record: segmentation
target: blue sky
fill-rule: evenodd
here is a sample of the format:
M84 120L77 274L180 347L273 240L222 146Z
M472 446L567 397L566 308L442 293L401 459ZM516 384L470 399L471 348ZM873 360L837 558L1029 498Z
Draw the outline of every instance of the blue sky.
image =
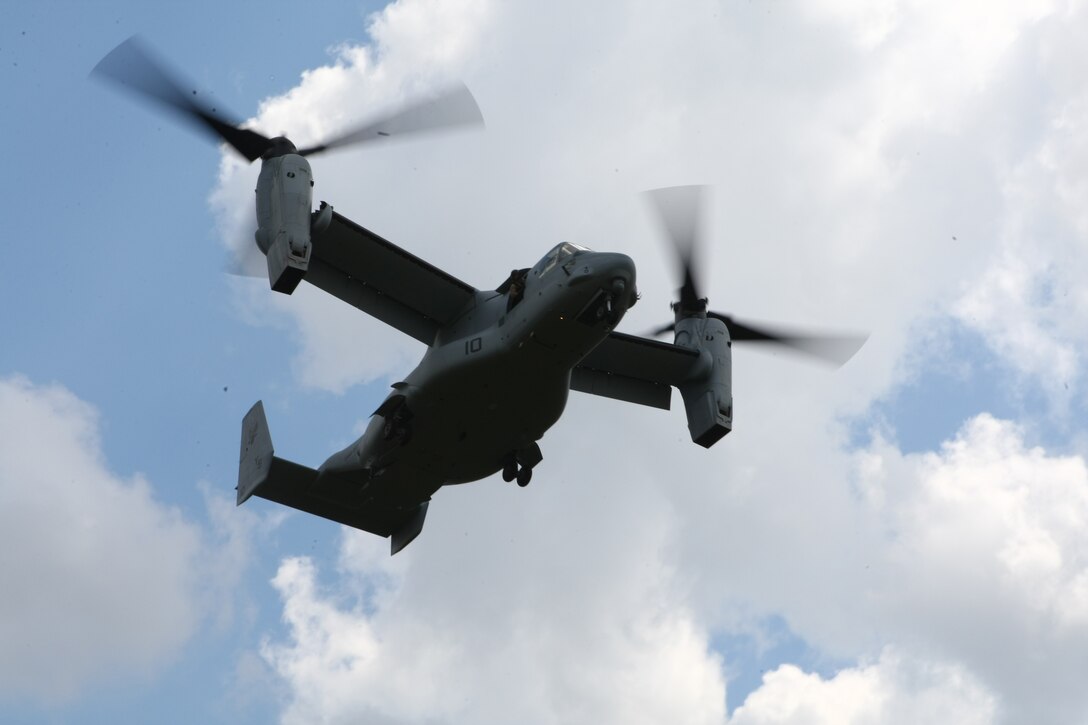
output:
M0 288L5 346L0 347L0 502L0 574L11 596L0 632L0 665L0 720L18 722L498 721L633 719L748 723L904 721L1014 722L1043 706L1050 722L1082 722L1088 601L1088 550L1078 522L1088 515L1083 272L1088 272L1088 218L1080 211L1088 170L1085 11L1067 2L942 7L914 2L700 3L681 11L645 4L537 9L472 2L405 1L382 3L40 3L9 6L0 35L0 78L6 91L8 278ZM313 134L451 77L463 77L478 97L489 129L315 161L316 197L480 288L565 239L634 256L644 297L625 326L636 333L665 317L673 283L637 191L684 182L712 184L711 304L749 317L873 333L863 353L837 372L757 350L736 352L736 430L709 454L690 445L678 410L665 414L577 396L544 443L545 465L524 492L492 480L439 493L421 539L391 561L384 542L259 501L233 508L240 417L263 398L279 455L313 465L344 445L422 348L312 293L274 298L264 285L221 273L251 213L251 171L203 137L87 78L101 56L137 32L206 93L266 133Z
M256 100L290 88L303 68L326 62L330 45L364 40L367 5L326 3L308 5L303 18L290 3L201 4L173 9L143 4L58 2L9 7L3 33L3 84L11 98L4 125L14 170L5 189L13 219L10 250L21 249L23 271L3 286L3 302L29 311L6 319L2 374L22 373L39 385L57 382L100 411L101 448L111 470L124 477L140 473L154 483L155 498L199 522L208 518L200 482L223 496L233 496L240 414L269 390L290 391L293 385L283 342L276 333L247 326L232 309L225 259L205 204L220 156L215 145L89 80L88 72L107 51L133 33L143 34L202 87L214 91L241 119L254 111ZM5 691L4 721L148 721L236 721L269 721L277 705L255 697L235 706L235 688L229 686L237 653L256 644L256 622L228 630L202 633L153 674L107 681L70 701L43 705ZM333 438L346 436L359 417L359 397L312 394L280 398L296 415L277 417L278 430L298 457L319 458ZM298 517L267 543L268 551L323 552L332 548L337 530ZM243 580L253 599L276 604L266 583L274 571L257 565ZM277 611L258 607L261 624L277 627ZM291 46L291 54L265 52L270 43ZM306 418L328 421L319 428L304 423Z

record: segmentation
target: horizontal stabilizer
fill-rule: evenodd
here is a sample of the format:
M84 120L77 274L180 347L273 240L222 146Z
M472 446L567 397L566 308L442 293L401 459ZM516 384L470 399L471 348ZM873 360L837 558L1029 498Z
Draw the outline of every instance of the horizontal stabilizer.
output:
M423 501L411 516L397 529L391 534L391 555L394 555L411 543L419 534L422 530L427 512L429 501Z

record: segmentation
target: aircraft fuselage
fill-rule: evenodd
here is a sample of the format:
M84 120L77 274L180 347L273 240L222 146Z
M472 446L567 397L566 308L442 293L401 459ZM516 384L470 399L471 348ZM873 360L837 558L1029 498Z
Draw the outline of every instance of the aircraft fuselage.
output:
M592 252L561 244L505 292L481 291L463 314L443 329L418 366L393 391L372 418L363 435L349 447L326 460L320 472L366 487L368 497L419 501L428 497L443 485L477 481L504 468L512 458L531 469L540 459L537 443L561 415L566 405L572 368L608 335L636 299L634 262L624 254Z

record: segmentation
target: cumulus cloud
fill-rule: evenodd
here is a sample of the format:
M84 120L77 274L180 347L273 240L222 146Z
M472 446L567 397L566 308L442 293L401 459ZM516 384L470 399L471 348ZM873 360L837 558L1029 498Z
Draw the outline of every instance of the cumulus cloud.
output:
M1088 292L1082 283L1088 273L1088 219L1080 202L1088 192L1084 180L1088 174L1088 93L1054 103L1053 113L1031 154L1021 161L1007 179L1005 190L1006 232L1001 240L1001 251L992 258L955 304L954 314L969 327L982 332L995 351L1043 389L1051 398L1055 412L1067 415L1076 403L1084 400L1082 379L1088 342ZM1084 53L1060 52L1048 65L1080 61Z
M981 413L936 452L905 454L878 434L871 445L854 452L833 436L804 435L810 403L801 399L789 412L752 412L754 428L729 441L727 456L689 465L666 444L668 426L624 436L597 435L605 450L634 450L648 480L657 482L676 515L675 566L697 584L687 591L689 606L710 631L758 632L763 618L776 614L811 648L834 661L874 658L888 643L920 667L943 663L963 670L993 696L1000 723L1041 717L1049 722L1076 722L1088 703L1076 682L1088 674L1085 582L1088 578L1088 547L1082 534L1088 515L1088 467L1083 456L1063 454L1026 443L1027 432L1016 424Z
M28 697L49 702L73 696L92 683L115 680L120 676L157 669L172 658L193 632L199 617L195 571L201 544L200 530L176 511L156 500L149 482L138 476L125 479L110 471L101 451L96 411L59 385L36 385L19 376L0 379L0 570L5 585L0 607L0 693L5 697Z
M448 76L462 75L479 98L489 131L314 159L317 194L351 217L476 286L488 287L562 238L630 253L638 264L642 300L624 326L637 332L663 320L676 281L636 192L677 182L714 184L704 276L713 307L755 317L874 331L868 347L837 376L738 346L735 361L736 430L710 453L691 447L680 412L625 411L615 403L573 397L566 417L543 441L545 463L524 494L483 483L439 494L422 538L390 564L349 535L336 587L323 587L312 561L288 559L274 581L285 603L289 638L269 641L263 654L291 687L290 720L315 711L332 720L357 717L533 720L568 719L665 712L680 720L724 718L725 691L710 634L748 629L773 613L814 648L858 665L829 678L780 667L735 715L743 722L795 721L807 712L873 722L893 710L965 721L1022 720L1035 709L1067 723L1086 707L1075 681L1083 676L1085 551L1075 532L1084 515L1084 460L1029 446L1017 425L979 414L942 450L907 456L885 439L852 451L840 418L858 413L927 363L925 330L964 320L1036 385L1079 381L1085 358L1083 278L1088 262L1081 189L1084 176L1084 7L1075 3L819 2L798 10L770 3L665 5L519 7L483 2L433 4L403 0L373 18L370 47L341 49L331 65L305 74L296 90L263 105L255 126L293 129L299 143ZM247 314L296 336L299 378L311 386L335 390L404 371L422 349L336 301L302 290L289 300L255 289L243 293ZM214 202L226 231L251 224L252 172L225 160ZM684 702L641 684L664 663L685 675ZM408 684L427 679L438 684L407 697ZM557 711L563 703L583 703L584 712ZM770 702L797 703L776 716ZM827 704L854 695L847 710ZM530 669L519 679L511 661Z
M954 440L945 444L939 453L903 456L881 441L859 458L859 480L866 508L881 525L880 570L864 592L870 620L888 637L955 658L1000 694L1002 708L1010 723L1036 718L1050 722L1074 722L1088 707L1088 700L1076 683L1084 677L1088 663L1081 654L1088 648L1088 545L1082 533L1088 518L1088 466L1082 457L1054 455L1027 445L1015 424L981 415L968 422Z
M728 721L730 725L908 725L915 723L957 723L965 725L981 725L993 722L996 710L994 696L963 668L954 665L921 663L906 660L891 650L885 650L877 662L843 670L826 679L815 674L805 673L793 665L784 665L765 675L762 686L748 697Z

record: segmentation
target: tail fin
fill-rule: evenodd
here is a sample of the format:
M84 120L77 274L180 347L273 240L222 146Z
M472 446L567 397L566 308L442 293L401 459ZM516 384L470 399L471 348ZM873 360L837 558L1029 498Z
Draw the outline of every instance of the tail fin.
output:
M319 476L317 471L274 456L274 451L262 402L258 401L250 410L243 419L237 495L237 505L241 505L254 494L273 500L280 500L269 488L282 488L303 491ZM268 485L271 479L275 479L274 485Z
M274 455L274 451L262 402L258 401L243 418L238 482L237 489L237 505L240 505L250 498L258 487L266 481L270 472Z

